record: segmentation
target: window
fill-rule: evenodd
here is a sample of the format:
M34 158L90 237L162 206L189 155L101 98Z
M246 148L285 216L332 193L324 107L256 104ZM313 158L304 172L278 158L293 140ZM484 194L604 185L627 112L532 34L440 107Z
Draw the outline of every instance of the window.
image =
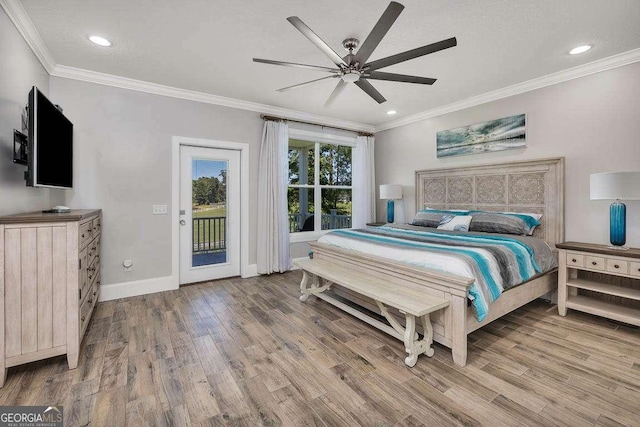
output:
M352 146L338 143L330 142L323 138L322 141L312 141L297 139L290 139L288 155L289 166L288 208L289 229L291 233L301 233L344 228L351 228L352 212Z

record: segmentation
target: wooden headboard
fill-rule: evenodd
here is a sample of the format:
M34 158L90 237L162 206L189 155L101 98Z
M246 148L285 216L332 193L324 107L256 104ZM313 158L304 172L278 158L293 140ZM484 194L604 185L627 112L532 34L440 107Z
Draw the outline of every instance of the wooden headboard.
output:
M542 213L541 226L537 227L534 236L544 239L555 250L555 244L564 241L564 158L555 158L477 166L470 166L416 171L416 211L426 208L443 209L473 209L491 211Z

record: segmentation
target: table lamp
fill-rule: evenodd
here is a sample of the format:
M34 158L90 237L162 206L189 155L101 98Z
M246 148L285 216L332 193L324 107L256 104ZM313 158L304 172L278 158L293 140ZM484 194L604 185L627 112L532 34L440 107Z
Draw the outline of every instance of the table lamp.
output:
M394 199L402 199L402 185L388 184L380 185L380 199L387 200L387 223L394 223Z
M640 171L636 172L613 172L590 174L590 200L615 200L610 206L610 236L611 248L620 249L629 249L625 246L626 240L626 206L620 200L640 200Z

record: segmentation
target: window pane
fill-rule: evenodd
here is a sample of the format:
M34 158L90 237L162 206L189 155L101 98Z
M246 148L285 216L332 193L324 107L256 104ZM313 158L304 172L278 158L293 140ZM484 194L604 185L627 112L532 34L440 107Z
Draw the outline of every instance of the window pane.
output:
M289 142L288 158L289 164L289 184L308 184L312 185L314 182L314 148L315 144L312 142L296 140L291 139Z
M352 210L352 189L322 189L322 230L330 229L351 228Z
M221 160L211 160L193 159L192 164L192 228L193 234L192 267L223 263L227 262L226 253L226 222L227 184L226 178L229 162Z
M314 190L306 188L288 188L288 210L289 232L314 231Z
M352 169L352 148L347 146L343 146L327 144L320 144L320 185L343 185L348 186L352 185L351 177Z

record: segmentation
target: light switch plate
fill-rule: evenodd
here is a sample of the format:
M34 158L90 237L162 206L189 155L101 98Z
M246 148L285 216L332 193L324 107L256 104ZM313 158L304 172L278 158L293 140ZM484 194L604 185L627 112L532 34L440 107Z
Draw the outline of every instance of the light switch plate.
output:
M153 205L153 215L165 215L168 213L168 209L167 205Z

